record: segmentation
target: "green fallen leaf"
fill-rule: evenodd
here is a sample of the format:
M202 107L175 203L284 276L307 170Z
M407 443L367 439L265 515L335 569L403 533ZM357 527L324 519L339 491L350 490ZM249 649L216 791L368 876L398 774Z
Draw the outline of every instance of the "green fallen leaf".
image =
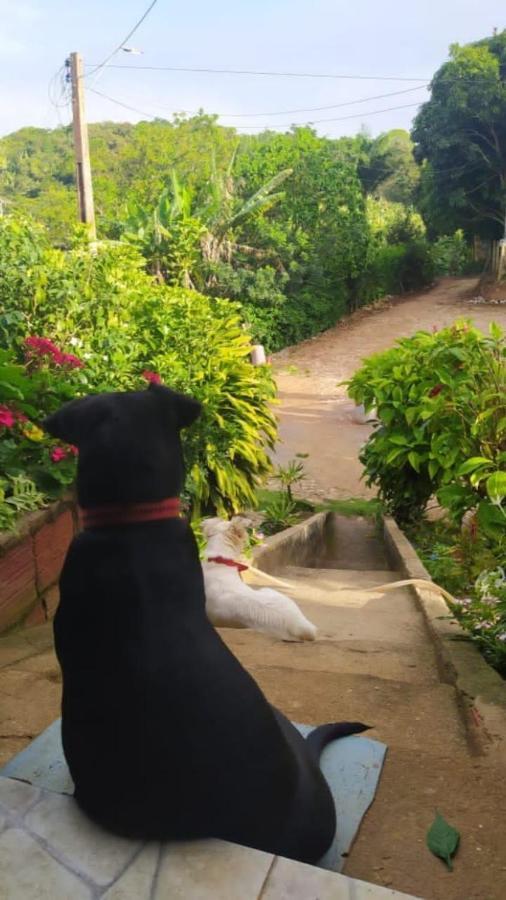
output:
M447 823L443 817L437 812L434 821L427 833L426 841L428 846L432 853L445 861L450 871L453 871L452 856L456 853L460 838L460 834L457 830Z

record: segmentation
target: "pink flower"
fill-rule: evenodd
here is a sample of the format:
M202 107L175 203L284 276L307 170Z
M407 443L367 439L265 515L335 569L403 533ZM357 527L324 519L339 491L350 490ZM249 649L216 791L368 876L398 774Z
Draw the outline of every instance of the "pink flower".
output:
M74 445L69 445L69 453L74 456L77 456L79 452L78 448Z
M57 365L65 366L69 368L80 368L84 366L84 362L74 355L64 353L60 350L48 339L35 336L30 336L24 341L27 352L27 356L28 360L38 358L47 357Z
M48 339L35 336L27 337L24 342L26 347L31 355L45 356L49 356L53 357L57 356L60 352L56 346Z
M150 383L161 384L162 382L161 376L159 374L149 370L145 370L142 374L142 377Z
M80 368L84 366L84 362L74 355L70 354L59 353L57 359L55 358L56 363L73 369Z
M0 425L5 427L10 428L14 425L15 419L14 415L5 405L0 405Z
M66 456L66 451L61 447L57 447L51 452L50 457L53 463L57 463L63 460Z

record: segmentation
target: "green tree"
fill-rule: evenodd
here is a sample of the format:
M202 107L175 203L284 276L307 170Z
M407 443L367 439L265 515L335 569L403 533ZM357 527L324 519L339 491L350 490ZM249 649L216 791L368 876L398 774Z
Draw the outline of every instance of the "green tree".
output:
M408 205L412 204L420 177L420 171L413 154L414 145L408 133L401 129L395 129L381 135L373 141L363 138L362 147L362 160L359 165L359 175L367 193L390 201Z
M432 81L432 97L420 110L413 129L417 160L424 161L419 199L419 206L433 233L448 234L459 228L486 237L501 237L504 227L506 200L506 30L492 37L466 46L453 45L450 49L450 60L437 71Z

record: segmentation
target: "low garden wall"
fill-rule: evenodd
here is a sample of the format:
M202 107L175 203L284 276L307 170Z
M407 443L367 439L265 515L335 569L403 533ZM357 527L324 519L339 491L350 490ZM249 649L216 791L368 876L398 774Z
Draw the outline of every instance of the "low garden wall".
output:
M58 580L66 552L72 538L79 530L76 506L71 497L57 502L46 509L22 517L16 534L0 532L0 634L18 624L31 625L40 624L50 619L58 604Z

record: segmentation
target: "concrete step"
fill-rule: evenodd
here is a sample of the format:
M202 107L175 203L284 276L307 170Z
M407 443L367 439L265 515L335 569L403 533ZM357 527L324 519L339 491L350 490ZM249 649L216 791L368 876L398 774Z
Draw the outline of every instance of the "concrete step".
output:
M302 611L318 628L317 642L304 644L282 643L259 633L227 630L227 643L245 664L279 665L317 672L321 671L376 675L381 672L381 678L414 683L437 684L439 680L433 648L428 640L423 619L409 588L402 588L388 593L376 592L366 593L365 589L402 578L401 573L379 570L319 569L287 567L279 571L278 576L289 584L290 588L276 588L294 599ZM248 576L251 586L267 584L261 577Z
M283 711L293 721L311 724L336 721L360 721L375 727L367 734L385 743L391 748L449 758L456 753L468 754L466 735L456 707L456 694L453 686L444 684L416 684L377 677L369 674L353 674L306 669L293 665L291 660L284 666L267 665L249 662L239 651L238 656L257 682L271 703Z

